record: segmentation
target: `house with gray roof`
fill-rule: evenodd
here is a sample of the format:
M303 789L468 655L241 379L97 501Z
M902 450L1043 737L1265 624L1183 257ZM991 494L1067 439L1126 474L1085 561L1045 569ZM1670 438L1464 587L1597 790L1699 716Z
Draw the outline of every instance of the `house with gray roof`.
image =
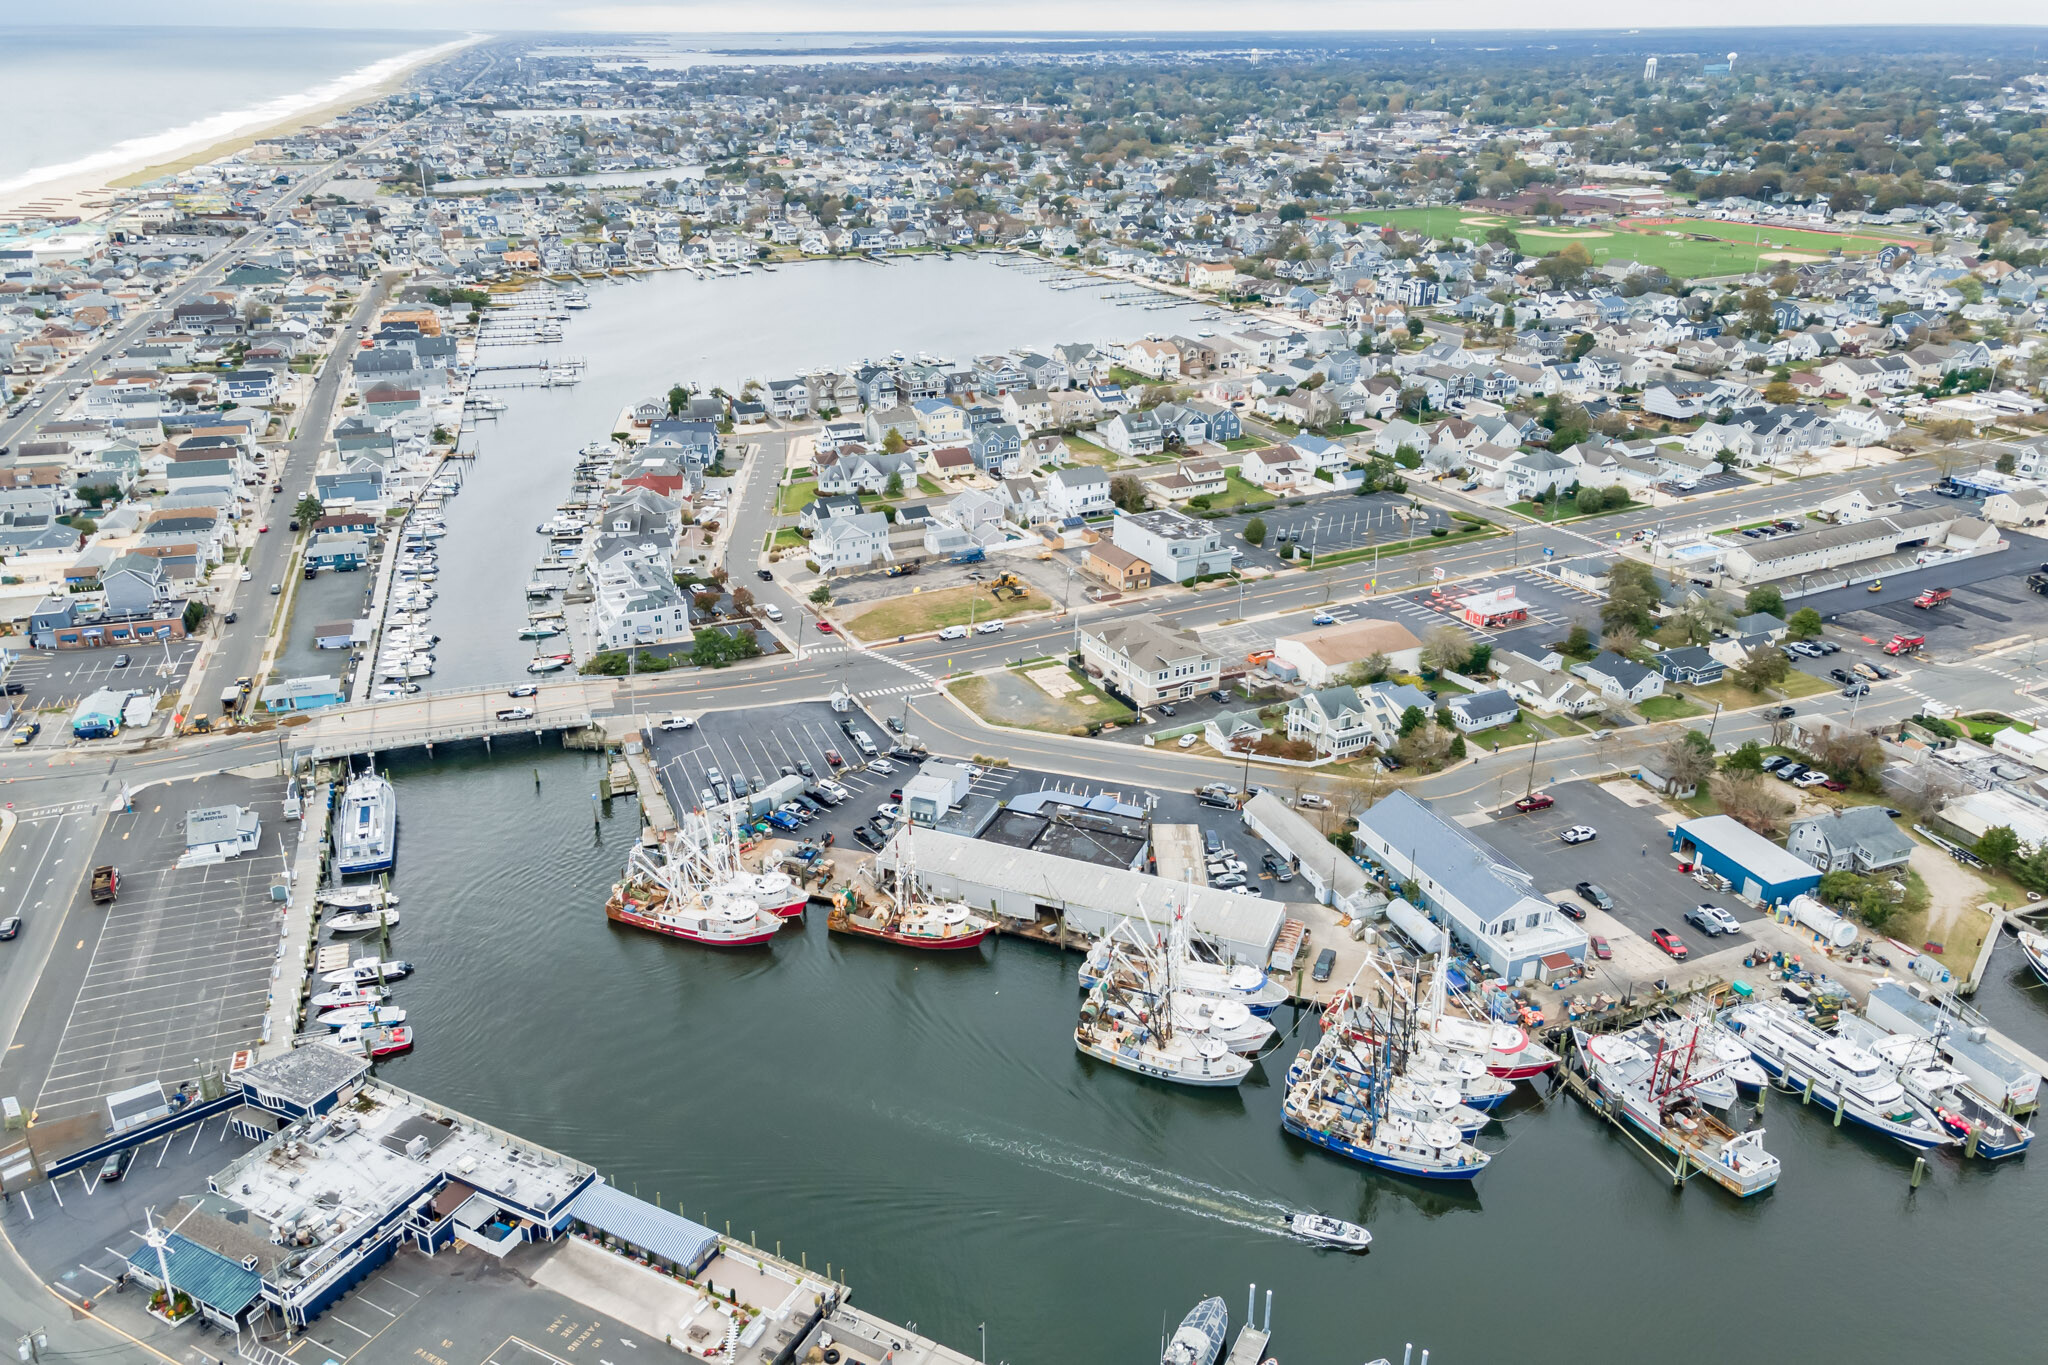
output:
M1878 806L1853 806L1793 821L1788 829L1787 850L1824 871L1846 871L1867 874L1904 866L1910 859L1914 844Z
M1574 666L1570 671L1609 698L1634 704L1662 694L1664 679L1658 671L1632 661L1611 651L1602 651L1593 661Z

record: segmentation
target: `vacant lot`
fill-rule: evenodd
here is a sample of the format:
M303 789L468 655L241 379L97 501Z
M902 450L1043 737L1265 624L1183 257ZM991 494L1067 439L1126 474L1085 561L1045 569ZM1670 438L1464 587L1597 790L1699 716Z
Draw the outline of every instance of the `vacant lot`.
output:
M913 593L880 601L843 622L861 638L874 639L922 633L952 625L987 622L1051 608L1051 602L1041 594L1029 591L1021 598L1006 594L998 601L985 586L973 585Z
M1080 675L1069 672L1077 687L1058 699L1024 675L1023 668L956 680L948 688L954 697L991 723L1065 734L1086 733L1091 727L1104 723L1124 724L1133 718L1133 711L1112 699Z

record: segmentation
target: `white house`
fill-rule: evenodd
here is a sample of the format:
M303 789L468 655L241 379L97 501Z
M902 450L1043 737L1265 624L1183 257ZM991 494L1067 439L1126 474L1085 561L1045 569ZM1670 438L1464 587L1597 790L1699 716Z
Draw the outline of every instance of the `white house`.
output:
M1057 517L1085 517L1108 512L1112 505L1110 494L1110 478L1103 470L1092 466L1077 466L1054 471L1046 476L1044 498L1047 509Z

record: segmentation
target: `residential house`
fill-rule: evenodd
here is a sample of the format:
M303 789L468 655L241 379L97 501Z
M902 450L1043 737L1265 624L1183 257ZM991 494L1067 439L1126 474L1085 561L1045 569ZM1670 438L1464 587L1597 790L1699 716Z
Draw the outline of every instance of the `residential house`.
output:
M1110 541L1099 540L1088 548L1084 558L1084 568L1108 587L1120 591L1135 591L1149 587L1152 582L1152 567L1142 558Z
M1492 659L1494 675L1501 688L1533 710L1576 716L1590 714L1601 709L1601 697L1557 668L1558 656L1551 654L1547 660L1534 660L1516 652L1497 649Z
M1495 688L1466 694L1453 695L1448 705L1454 726L1463 733L1471 734L1513 723L1520 716L1516 698L1506 690Z
M1664 679L1671 682L1695 685L1709 685L1721 680L1728 666L1705 647L1689 646L1664 650L1656 655L1658 670Z
M850 516L830 517L811 539L810 554L825 571L850 571L867 568L878 560L889 558L889 524L881 513L860 513Z
M1915 844L1879 806L1849 806L1828 813L1796 819L1789 826L1786 850L1825 872L1848 871L1866 875L1903 867L1909 862Z
M1108 449L1128 457L1156 455L1164 449L1166 432L1152 411L1133 411L1118 414L1094 429Z
M1571 671L1610 699L1634 704L1662 694L1664 679L1659 672L1609 651L1602 651L1593 661L1574 666Z
M1044 499L1048 512L1057 517L1085 517L1105 514L1111 510L1110 478L1102 469L1091 466L1077 466L1052 472L1045 479Z
M1309 462L1291 445L1276 445L1245 450L1240 458L1239 469L1242 477L1254 485L1270 492L1283 493L1307 486L1315 478Z

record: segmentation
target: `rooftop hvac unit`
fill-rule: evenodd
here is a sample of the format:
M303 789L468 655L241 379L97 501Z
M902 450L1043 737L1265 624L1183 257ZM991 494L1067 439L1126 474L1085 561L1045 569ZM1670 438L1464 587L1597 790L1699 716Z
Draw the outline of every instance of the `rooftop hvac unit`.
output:
M414 1160L422 1159L428 1151L428 1144L424 1135L415 1135L407 1141L405 1148L405 1154Z

